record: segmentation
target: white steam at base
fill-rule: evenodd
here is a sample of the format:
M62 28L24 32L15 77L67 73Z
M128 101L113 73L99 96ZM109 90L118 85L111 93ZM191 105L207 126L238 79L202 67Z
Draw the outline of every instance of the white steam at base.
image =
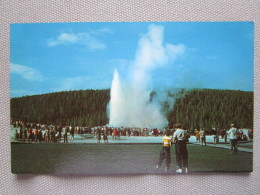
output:
M175 59L179 54L183 53L185 46L181 45L163 44L163 26L150 25L147 34L145 34L140 38L135 58L129 70L125 73L123 78L120 78L119 72L115 69L111 89L111 95L109 115L109 124L115 126L150 128L164 128L168 123L166 118L161 111L161 103L154 97L150 95L153 89L151 85L157 80L152 81L151 75L152 71L157 71L155 70L168 64L170 60Z

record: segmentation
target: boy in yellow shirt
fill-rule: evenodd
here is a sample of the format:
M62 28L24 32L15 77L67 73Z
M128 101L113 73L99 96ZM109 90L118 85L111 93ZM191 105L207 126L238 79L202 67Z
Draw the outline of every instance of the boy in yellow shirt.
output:
M156 167L156 169L160 168L162 163L165 158L166 158L166 165L165 172L168 172L170 168L171 159L171 155L170 151L172 140L170 136L170 132L168 129L165 133L165 136L163 138L163 147L160 153L160 156L158 164Z

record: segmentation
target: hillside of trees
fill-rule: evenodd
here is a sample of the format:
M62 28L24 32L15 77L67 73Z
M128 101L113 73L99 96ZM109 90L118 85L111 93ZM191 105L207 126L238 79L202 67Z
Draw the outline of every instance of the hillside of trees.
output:
M170 128L175 121L181 121L184 126L191 129L204 127L205 128L227 128L232 123L238 124L238 127L253 128L253 92L238 91L230 90L216 90L204 89L202 90L192 90L187 93L183 97L176 100L174 107L167 115Z
M199 127L209 128L213 127L220 128L226 128L231 123L236 123L240 127L253 128L253 92L229 90L197 89L186 91L181 89L176 96L175 104L171 104L171 102L163 102L163 108L169 123L169 127L172 127L175 122L182 122L185 127L190 128L201 128ZM17 98L11 98L11 119L19 119L24 121L37 122L44 124L65 125L85 125L92 126L108 124L109 120L107 114L107 108L110 98L110 90L86 90L59 92L47 94L21 97ZM168 96L173 96L170 92Z
M59 92L47 94L40 95L28 96L17 98L11 98L11 118L16 119L20 119L24 121L37 122L44 124L63 125L103 125L109 123L106 111L108 102L109 104L110 94L110 90L82 90L78 91L73 91Z

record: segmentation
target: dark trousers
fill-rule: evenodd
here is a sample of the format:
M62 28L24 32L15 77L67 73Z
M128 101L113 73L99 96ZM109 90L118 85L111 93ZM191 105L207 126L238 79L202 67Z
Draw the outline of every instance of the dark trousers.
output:
M230 139L231 151L232 152L237 152L237 148L238 140L236 139Z
M186 145L186 141L178 140L175 145L176 162L176 166L179 168L188 167L188 153Z
M68 143L67 135L64 135L64 143Z
M160 154L160 156L158 164L160 167L162 163L165 158L166 158L166 167L170 168L171 158L170 147L166 147L164 146L161 151Z

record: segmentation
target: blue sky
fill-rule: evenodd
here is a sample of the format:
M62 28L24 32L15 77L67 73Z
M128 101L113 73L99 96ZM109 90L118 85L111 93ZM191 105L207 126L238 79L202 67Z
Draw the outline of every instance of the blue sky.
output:
M142 37L146 36L150 25L154 25L163 28L163 45L166 47L170 45L174 48L181 48L181 51L170 50L175 55L164 65L155 68L149 73L153 88L176 87L193 88L232 89L236 90L253 91L254 59L254 26L252 22L119 22L109 23L105 22L93 23L49 23L27 24L11 24L10 39L10 47L11 97L16 97L61 91L87 89L106 89L111 87L114 69L120 72L122 77L129 71L138 54L138 46Z

